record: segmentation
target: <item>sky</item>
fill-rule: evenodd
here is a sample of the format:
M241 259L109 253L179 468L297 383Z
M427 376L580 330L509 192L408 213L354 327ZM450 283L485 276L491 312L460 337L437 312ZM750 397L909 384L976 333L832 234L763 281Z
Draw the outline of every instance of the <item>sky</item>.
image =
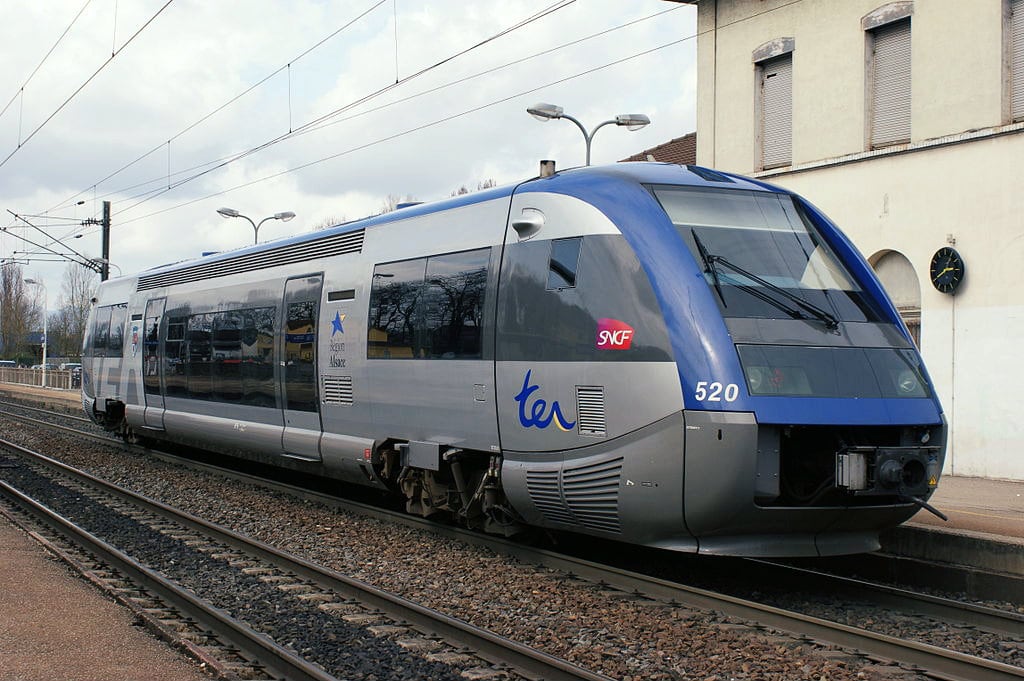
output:
M696 8L663 0L509 0L487 3L441 0L262 0L203 2L196 0L49 0L43 4L0 0L0 208L0 257L21 263L25 275L46 282L49 309L56 309L66 262L43 262L56 257L48 249L95 258L102 254L97 220L104 200L112 202L111 275L130 274L161 265L252 244L255 232L246 220L218 216L217 208L230 207L255 220L289 210L297 216L288 222L269 220L260 226L260 242L308 232L318 227L379 213L389 196L432 202L490 179L504 186L536 175L539 159L554 159L561 170L585 163L584 136L569 120L536 121L525 109L539 101L560 105L589 129L621 113L646 113L653 123L637 132L606 125L593 138L592 163L609 163L696 130Z

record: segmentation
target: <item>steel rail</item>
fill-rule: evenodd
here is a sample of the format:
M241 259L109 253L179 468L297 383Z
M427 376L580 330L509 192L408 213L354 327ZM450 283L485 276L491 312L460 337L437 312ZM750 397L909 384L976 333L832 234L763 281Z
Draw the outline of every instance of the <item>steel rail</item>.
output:
M756 564L763 575L775 572L780 579L797 580L804 586L813 580L819 584L815 588L826 589L833 593L843 590L871 594L872 602L882 606L894 606L904 610L911 610L943 620L956 621L993 632L1018 637L1024 636L1024 614L990 608L971 603L960 602L937 596L919 593L896 587L767 560L749 559L751 563Z
M554 681L611 681L610 677L587 670L561 659L360 581L293 555L157 501L138 494L46 456L0 438L0 444L66 475L154 514L180 524L213 540L272 564L282 570L311 581L383 612L393 619L407 622L423 631L469 648L482 658L510 666L530 677Z
M255 659L270 672L293 681L336 681L335 677L303 659L219 609L214 607L85 530L1 480L0 491L19 506L55 532L66 537L177 609L213 631L225 642L241 651L250 659Z
M1010 679L1024 679L1024 668L1014 666L922 643L902 639L706 590L648 576L541 549L529 547L496 537L487 537L457 528L438 525L425 520L289 485L155 450L148 450L159 458L203 469L373 517L395 520L430 532L487 547L518 559L576 575L589 581L603 583L618 589L657 600L716 611L833 644L858 650L863 653L917 666L927 670L933 678L978 681L1006 681Z

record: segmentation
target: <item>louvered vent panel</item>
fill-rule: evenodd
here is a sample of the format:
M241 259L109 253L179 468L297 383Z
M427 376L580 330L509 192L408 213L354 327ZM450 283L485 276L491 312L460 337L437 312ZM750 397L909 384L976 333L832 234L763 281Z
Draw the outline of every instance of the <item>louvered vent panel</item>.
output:
M601 437L606 436L606 422L604 392L604 388L599 386L577 386L576 390L578 419L577 424L579 435Z
M550 521L570 524L574 524L576 520L566 507L562 500L559 488L559 470L550 471L527 471L527 489L534 504L546 519Z
M216 261L186 265L172 271L139 276L137 287L139 291L221 277L344 254L361 252L364 238L364 229L355 231L241 255Z
M564 470L562 476L562 485L565 502L573 514L582 525L595 529L616 532L620 531L618 504L620 481L623 458L619 457L610 461Z
M348 376L324 376L322 380L323 389L322 392L324 403L330 405L341 405L345 406L352 405L354 401L353 392L352 377Z
M873 89L871 145L877 147L908 142L911 136L911 23L907 20L888 25L874 31L873 72Z

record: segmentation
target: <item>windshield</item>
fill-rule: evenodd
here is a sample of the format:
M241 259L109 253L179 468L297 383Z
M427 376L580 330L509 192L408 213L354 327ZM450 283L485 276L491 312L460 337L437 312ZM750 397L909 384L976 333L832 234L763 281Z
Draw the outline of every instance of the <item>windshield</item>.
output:
M675 187L655 187L653 191L702 268L709 285L714 289L725 317L737 317L815 319L830 327L836 319L844 321L879 321L880 317L848 271L821 237L812 223L789 195L763 192Z

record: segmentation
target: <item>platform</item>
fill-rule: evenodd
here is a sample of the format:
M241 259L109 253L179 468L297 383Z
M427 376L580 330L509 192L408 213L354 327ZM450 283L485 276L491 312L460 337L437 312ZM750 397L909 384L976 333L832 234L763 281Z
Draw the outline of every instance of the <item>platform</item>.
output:
M67 390L20 384L6 383L0 383L0 398L13 397L35 403L35 406L55 406L82 411L81 392L77 390Z
M199 663L185 657L141 629L129 611L109 600L45 551L43 547L4 516L0 514L0 681L134 681L140 679L161 679L169 681L200 681L211 678L200 669Z
M974 567L984 570L1024 576L1024 482L947 475L940 479L938 487L928 503L948 516L946 522L923 509L908 522L882 535L883 551L901 556Z

